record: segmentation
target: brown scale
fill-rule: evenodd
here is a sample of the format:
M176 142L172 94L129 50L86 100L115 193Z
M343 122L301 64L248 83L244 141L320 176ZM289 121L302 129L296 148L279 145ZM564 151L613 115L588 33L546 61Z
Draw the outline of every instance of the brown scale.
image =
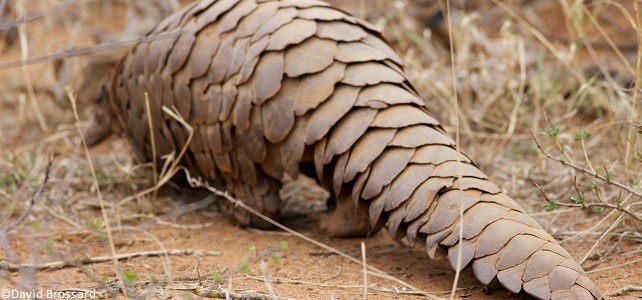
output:
M194 173L224 188L255 209L278 220L280 203L278 195L282 180L298 178L300 162L313 163L320 183L334 194L335 208L325 215L319 226L328 233L341 236L364 234L385 226L394 239L406 238L411 244L424 243L429 257L434 258L438 249L445 249L453 269L457 264L458 250L462 251L462 267L471 264L477 278L486 285L496 278L511 292L524 291L538 299L601 299L600 292L570 255L511 199L487 179L468 157L458 152L453 141L429 112L404 74L402 62L371 25L316 0L257 1L253 0L208 0L196 2L161 22L152 34L168 31L176 34L146 42L134 47L104 84L96 99L94 119L87 131L89 143L97 143L114 129L123 130L141 159L149 162L151 147L143 92L149 94L158 157L180 150L187 141L187 130L161 110L162 106L175 107L196 131L183 163ZM229 205L229 215L242 225L265 227L270 225L240 208ZM463 236L460 236L460 205L463 205Z

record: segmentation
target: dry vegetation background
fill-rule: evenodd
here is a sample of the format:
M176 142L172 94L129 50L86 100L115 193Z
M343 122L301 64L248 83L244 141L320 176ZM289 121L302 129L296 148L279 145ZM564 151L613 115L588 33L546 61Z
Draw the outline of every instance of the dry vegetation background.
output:
M216 208L224 201L193 190L166 187L154 192L150 166L137 164L123 139L115 137L87 152L78 142L78 126L85 126L95 84L123 52L161 18L189 1L121 0L0 0L0 287L26 291L39 288L61 291L96 291L99 297L196 298L202 296L242 298L346 299L361 298L364 282L362 266L286 232L260 232L234 227ZM491 179L513 197L569 250L608 297L627 299L642 297L642 160L640 82L640 12L635 1L451 1L450 9L441 1L415 0L334 0L339 6L376 24L400 53L411 79L433 113ZM407 249L381 233L364 241L368 262L397 279L369 270L367 286L369 299L448 297L455 274L445 262L430 262L421 249ZM288 219L287 225L360 261L363 251L359 239L332 239L316 234L313 216ZM471 299L515 298L500 288L490 292L476 282L471 270L462 273L456 297ZM283 192L285 198L323 198L304 185ZM77 104L80 122L75 121L73 103ZM447 27L446 11L450 11L452 27Z

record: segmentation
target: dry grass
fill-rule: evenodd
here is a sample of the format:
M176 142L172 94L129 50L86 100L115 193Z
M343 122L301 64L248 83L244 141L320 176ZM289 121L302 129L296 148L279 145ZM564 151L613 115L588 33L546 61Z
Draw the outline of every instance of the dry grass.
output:
M640 37L640 13L636 3L625 8L621 2L607 1L588 7L578 1L565 4L560 25L568 34L566 38L553 37L528 20L528 9L495 2L493 7L453 15L451 37L454 54L428 30L415 30L415 23L399 1L379 0L367 16L384 30L386 35L402 53L410 79L449 133L459 133L461 146L493 180L537 218L554 235L565 242L581 239L593 245L583 253L584 266L596 273L621 266L609 264L609 255L631 256L627 263L640 265L640 248L624 253L614 251L622 240L642 244L642 204L640 187L642 155L639 92L642 86L639 48L623 45L599 16L605 7ZM172 218L201 208L212 201L181 206L166 199L155 199L159 186L168 183L166 175L181 169L177 165L157 166L135 164L124 142L112 140L108 152L103 147L84 153L75 124L85 116L91 99L91 82L97 82L103 71L86 72L88 65L97 67L103 54L94 54L0 70L0 221L0 285L28 290L39 286L37 269L26 265L50 260L76 268L108 296L120 289L122 294L137 297L156 289L181 289L192 285L189 279L173 281L171 271L166 267L163 275L146 280L120 266L115 247L142 235L162 250L166 246L147 230L157 224L172 224ZM64 1L45 0L25 2L26 16L44 10L42 17L22 25L15 33L10 29L0 33L7 42L0 46L1 64L54 54L99 43L96 32L116 34L131 29L122 17L128 5L120 1ZM265 263L280 249L268 248L264 251L250 251L248 258L202 282L200 272L195 289L184 289L193 295L205 292L270 299L275 295L270 282L298 279L273 277ZM110 276L92 273L79 258L98 245L111 247ZM234 291L232 279L250 264L260 264L263 273L251 280L263 281L267 293ZM8 5L0 23L21 16L20 0L17 7ZM82 116L77 117L65 89L67 85L79 93L77 103ZM365 275L387 275L375 269L366 270L365 257L355 262L364 268L362 282L370 282ZM613 69L599 58L610 52L620 68ZM500 11L500 26L490 24L484 17ZM165 250L158 252L168 265L174 254ZM411 295L420 289L403 282ZM151 177L151 170L165 170L159 177ZM379 290L383 293L400 295L405 291ZM636 287L622 288L618 293L635 292ZM218 283L228 279L226 289ZM61 8L54 12L47 11L53 7Z

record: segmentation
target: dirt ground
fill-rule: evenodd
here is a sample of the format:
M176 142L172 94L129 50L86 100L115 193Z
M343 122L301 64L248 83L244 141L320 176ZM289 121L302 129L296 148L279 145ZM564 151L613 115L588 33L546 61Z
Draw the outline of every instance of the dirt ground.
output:
M78 143L79 134L65 85L77 93L82 128L91 104L92 87L103 74L101 59L119 55L108 51L58 60L48 57L41 62L20 67L20 57L36 58L105 42L111 45L131 37L121 34L132 28L125 15L130 7L125 1L43 1L26 3L27 15L59 6L63 8L28 23L24 33L11 26L0 26L0 100L0 290L90 292L101 298L173 298L296 299L363 299L365 283L368 299L404 299L449 298L456 274L445 259L430 260L423 249L413 249L390 239L384 231L365 239L340 239L319 235L316 221L318 213L296 214L284 220L284 224L300 234L345 254L355 261L282 230L262 231L237 227L220 211L227 200L170 184L155 193L140 194L153 185L150 166L137 164L124 140L115 136L86 152ZM477 23L465 17L453 20L458 54L454 57L461 114L452 109L452 71L448 50L438 38L418 29L402 1L375 1L367 7L357 0L344 8L364 16L383 29L406 63L411 80L452 135L459 128L462 148L492 180L536 218L585 268L607 299L642 299L642 223L630 216L640 216L639 182L642 176L635 125L640 116L637 76L612 74L590 75L587 61L565 61L522 28L484 28L484 9L472 12ZM496 284L486 287L477 281L470 267L460 273L454 299L531 299L525 294L512 294ZM574 165L602 174L613 173L611 180L600 181L599 189L588 187L596 179L546 157L531 136L533 130L543 149L558 157L561 144ZM605 204L587 209L567 206L572 196L585 194L591 203ZM19 2L10 1L0 24L20 16ZM561 128L555 140L540 134L547 128ZM367 263L381 271L369 271L365 277L362 262L363 248ZM592 137L579 141L573 138L582 130L590 131ZM561 203L551 210L544 210L547 198ZM498 54L488 49L514 47L513 51ZM303 205L319 207L317 199ZM464 125L453 126L458 115ZM94 177L101 191L94 188ZM621 181L624 188L612 185Z

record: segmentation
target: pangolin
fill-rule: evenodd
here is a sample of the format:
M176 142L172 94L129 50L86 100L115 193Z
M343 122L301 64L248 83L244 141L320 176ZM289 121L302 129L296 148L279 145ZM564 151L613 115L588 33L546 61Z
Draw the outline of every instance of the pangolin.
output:
M384 226L394 240L406 238L409 243L424 245L429 257L435 258L437 250L446 250L452 268L457 268L458 254L461 250L461 268L470 264L478 280L487 285L495 278L510 291L517 293L522 290L538 299L602 299L600 291L570 255L514 201L488 180L469 157L459 152L454 141L431 114L403 72L403 62L370 24L317 0L205 0L195 2L162 21L148 34L170 33L136 44L103 83L95 99L94 115L86 132L88 144L97 143L116 129L124 131L138 156L147 161L152 160L151 132L154 136L157 158L183 148L189 133L178 121L162 111L163 106L176 109L195 131L182 162L192 174L218 184L248 205L273 218L279 218L280 201L278 192L284 180L298 177L301 172L311 172L334 196L334 208L320 225L325 231L339 235L355 235ZM230 216L242 225L265 227L265 223L241 208L229 207ZM152 129L149 129L144 93L149 98Z

